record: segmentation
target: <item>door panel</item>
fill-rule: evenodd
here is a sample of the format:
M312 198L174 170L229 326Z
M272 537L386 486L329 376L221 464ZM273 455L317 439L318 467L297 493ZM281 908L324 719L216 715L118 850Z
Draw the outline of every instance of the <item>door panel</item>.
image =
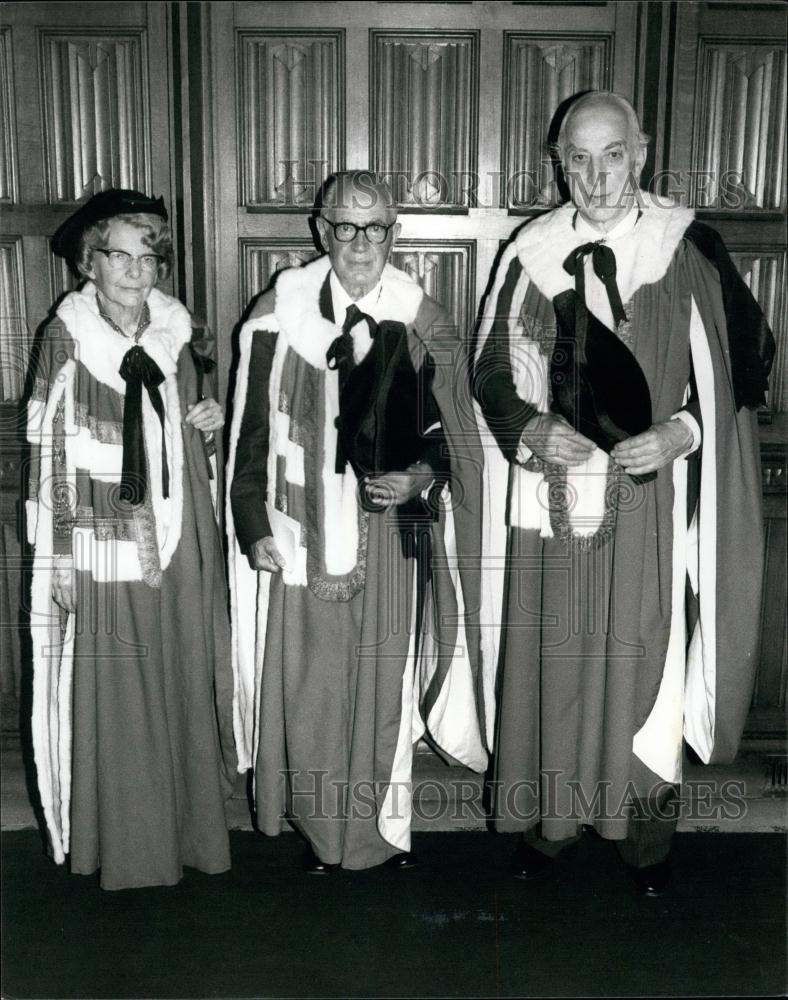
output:
M5 108L0 175L1 194L0 237L4 251L4 301L20 302L23 314L10 316L4 308L2 329L3 371L11 364L6 349L26 358L32 335L60 294L72 284L65 267L51 255L51 235L82 201L106 187L131 187L164 196L171 210L166 10L163 4L128 3L56 4L5 4L1 45ZM19 399L18 370L14 392L2 395L5 402ZM18 268L9 263L16 254Z
M230 333L249 300L267 284L275 270L315 254L307 221L320 183L331 170L368 166L390 176L401 209L402 234L393 258L445 304L466 334L470 331L499 246L526 214L553 198L551 172L543 163L546 129L560 102L583 86L613 86L633 95L637 5L625 3L530 5L493 3L455 4L318 3L215 4L210 9L214 89L212 114L221 169L214 174L218 267L214 270L216 321L228 351ZM237 163L226 152L238 148Z

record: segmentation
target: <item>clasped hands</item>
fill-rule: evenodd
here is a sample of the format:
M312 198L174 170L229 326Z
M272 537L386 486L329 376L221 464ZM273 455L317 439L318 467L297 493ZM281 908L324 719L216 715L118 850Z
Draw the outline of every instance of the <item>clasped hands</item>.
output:
M405 471L393 472L363 479L359 488L365 490L368 501L382 511L390 507L401 505L421 494L434 481L434 472L427 463L421 462L409 466ZM278 572L285 567L285 562L272 536L266 536L253 544L248 553L250 563L253 569L274 573Z
M671 419L653 425L646 431L616 444L610 454L627 474L640 475L655 471L667 465L685 453L693 441L692 431L681 419ZM546 463L567 466L580 465L589 458L595 446L593 442L577 431L561 416L549 413L536 415L527 423L520 440L517 459L524 463L531 453Z

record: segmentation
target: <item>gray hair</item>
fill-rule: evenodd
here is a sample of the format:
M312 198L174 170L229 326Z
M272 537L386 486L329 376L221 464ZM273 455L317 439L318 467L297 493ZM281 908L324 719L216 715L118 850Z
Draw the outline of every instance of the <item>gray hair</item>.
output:
M320 214L343 208L372 208L380 205L386 212L392 212L396 219L397 207L390 186L382 176L368 169L337 172L329 176L322 186L319 199Z
M605 103L614 105L625 114L627 121L627 141L631 151L641 151L645 154L650 138L641 128L637 114L631 103L622 95L609 91L589 91L581 96L570 105L561 123L557 139L551 151L563 162L564 158L566 132L570 123L577 113L590 105Z
M117 220L128 224L140 230L142 243L161 258L157 271L157 281L163 281L171 274L173 260L173 246L170 226L161 217L148 213L130 213L113 216L108 219L102 219L85 229L81 234L72 265L80 275L87 276L92 266L94 249L106 249L112 222Z

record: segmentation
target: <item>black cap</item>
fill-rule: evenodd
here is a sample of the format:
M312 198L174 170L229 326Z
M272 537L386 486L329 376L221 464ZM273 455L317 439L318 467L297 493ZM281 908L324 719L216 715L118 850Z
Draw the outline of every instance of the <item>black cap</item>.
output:
M101 221L121 215L144 213L158 216L166 222L169 217L162 197L152 198L136 190L124 189L108 189L93 196L60 226L53 237L53 250L55 254L71 261L75 260L80 238L85 230Z

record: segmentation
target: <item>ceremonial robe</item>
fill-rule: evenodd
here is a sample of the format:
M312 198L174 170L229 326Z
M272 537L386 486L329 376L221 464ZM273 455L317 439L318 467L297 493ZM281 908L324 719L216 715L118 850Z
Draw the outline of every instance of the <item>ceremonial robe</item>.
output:
M603 284L594 280L590 257L584 264L587 308L623 341L646 376L654 424L683 412L695 415L701 447L643 480L625 475L599 447L583 466L559 469L517 454L522 428L535 413L551 409L550 367L555 355L557 306L575 286L563 263L590 235L578 232L575 207L566 205L524 226L502 256L479 336L474 381L488 451L486 465L493 532L492 551L507 552L506 582L493 596L502 621L495 778L495 810L498 829L527 831L541 821L541 837L557 841L575 836L581 823L592 824L606 838L624 840L634 800L652 799L681 776L682 736L705 762L728 762L735 755L750 699L756 666L763 549L757 428L753 408L761 400L772 346L758 309L716 237L696 228L691 211L659 203L640 191L640 208L604 241L615 254L626 321L616 328Z
M32 732L39 791L54 859L61 864L69 854L71 871L87 875L99 869L103 889L175 884L185 864L213 874L228 869L230 861L224 806L232 791L235 766L232 727L232 683L221 538L211 497L208 457L202 433L181 421L188 405L197 402L199 377L189 345L193 335L189 314L178 301L154 289L149 296L150 321L137 343L165 377L159 388L165 433L145 390L142 394L143 444L148 466L144 503L133 507L120 497L126 384L119 371L132 342L100 316L95 287L91 282L64 298L42 339L28 415L28 435L34 461L27 521L30 540L35 547L31 611L34 672ZM65 615L51 597L53 567L60 556L73 560L77 611Z
M405 274L387 265L369 314L375 323L404 323L414 368L419 373L430 356L434 369L432 393L440 413L447 453L447 484L432 516L417 530L425 583L416 596L415 560L402 543L402 522L397 511L369 512L359 500L358 482L350 465L337 465L338 373L327 365L327 352L340 333L343 316L333 317L328 257L281 274L274 290L261 298L243 329L231 436L228 512L236 690L236 728L240 767L253 767L258 827L273 836L288 819L302 832L322 860L352 868L370 867L410 847L411 772L414 743L423 735L449 761L484 771L491 732L490 697L492 662L480 633L481 457L470 396L465 355L446 313ZM252 573L242 552L271 532L265 502L301 525L296 557L280 574ZM356 342L359 364L371 345Z

